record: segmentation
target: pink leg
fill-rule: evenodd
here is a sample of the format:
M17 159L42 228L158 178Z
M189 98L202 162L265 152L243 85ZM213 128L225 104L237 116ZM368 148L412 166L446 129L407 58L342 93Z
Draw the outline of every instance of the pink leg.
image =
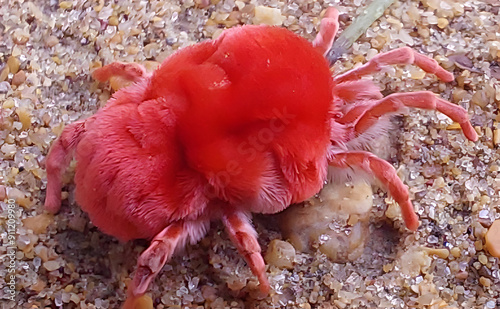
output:
M79 121L69 125L64 129L60 137L53 144L46 158L47 182L45 205L45 209L53 213L59 211L61 204L61 199L62 175L65 170L71 161L73 152L85 130L85 120L83 121Z
M369 108L373 105L373 101L371 102L368 101L366 102L359 103L355 105L351 105L345 106L348 108L346 113L344 110L341 118L335 119L335 121L341 124L345 124L350 125L357 122L358 120L366 111ZM363 132L357 132L357 131L353 133L355 133L358 135L362 133Z
M381 116L398 111L404 107L411 107L432 110L436 110L444 114L449 117L454 121L459 123L465 135L469 140L474 141L478 139L477 134L468 119L467 111L461 107L445 100L437 97L434 93L426 91L419 91L421 92L401 93L392 94L380 100L374 104L366 106L366 110L358 119L353 128L355 136L367 131Z
M135 63L114 62L105 66L95 70L92 74L93 78L102 82L106 82L112 77L121 77L128 81L135 82L140 80L148 75L145 68L142 65Z
M265 264L261 252L260 244L258 244L256 232L250 223L247 215L241 212L229 212L223 215L223 221L230 238L237 248L240 254L242 255L254 274L258 277L260 284L260 290L262 294L269 295L270 286L265 271Z
M154 237L149 247L141 255L138 260L136 272L131 285L128 289L128 295L133 299L145 293L151 281L160 271L166 262L169 260L180 241L181 242L187 237L188 231L185 227L183 222L177 222L171 224Z
M409 198L408 189L403 183L397 175L396 171L392 165L368 152L358 151L349 151L351 152L338 153L333 155L329 164L334 167L345 168L353 166L361 168L368 173L372 174L387 186L389 192L393 198L399 205L401 207L402 215L407 227L411 230L416 230L419 225L418 217L415 213L411 202Z
M339 27L338 18L338 10L330 6L326 11L325 15L321 21L319 32L313 41L312 44L321 54L326 55L333 43L334 39Z
M373 100L377 100L383 98L383 96L380 91L380 88L373 83L373 81L365 79L360 80L345 82L334 86L332 92L335 98L340 99L346 103L357 103L360 101Z
M335 120L341 124L353 123L366 111L367 105L371 105L378 100L383 98L379 88L370 80L363 79L361 80L351 81L339 84L334 87L332 92L335 98L341 101L339 104L335 104L340 112L343 114L341 118Z
M356 80L364 76L381 70L383 66L387 65L404 64L414 64L428 73L435 74L440 79L446 82L451 82L454 78L453 74L445 70L433 59L415 52L414 50L408 47L403 47L388 52L379 54L375 56L369 61L360 67L339 75L334 78L334 83L337 84L351 80Z

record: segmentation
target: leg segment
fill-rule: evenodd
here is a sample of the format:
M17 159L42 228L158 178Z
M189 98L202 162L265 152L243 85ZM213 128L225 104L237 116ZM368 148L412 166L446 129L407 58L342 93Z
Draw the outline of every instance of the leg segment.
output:
M82 135L85 131L85 120L83 121L79 121L69 125L64 129L61 135L54 143L51 148L49 153L46 158L47 184L45 204L45 208L50 212L55 213L60 210L61 202L62 175L65 170L71 161L74 149L75 149Z
M145 293L151 281L160 271L164 265L171 257L178 244L184 240L188 236L188 232L182 221L171 224L154 237L149 247L141 255L138 260L136 272L131 285L128 289L128 294L132 300L136 297L140 296Z
M381 70L383 66L387 65L406 64L413 64L419 67L427 73L435 74L440 79L445 82L451 82L454 78L453 74L445 70L433 59L418 53L409 47L403 47L388 52L379 54L375 56L369 61L360 67L339 75L334 78L334 83L337 84L347 81L360 79L361 77Z
M104 82L110 80L112 85L111 85L114 90L117 90L123 87L127 86L131 83L136 82L148 76L146 69L142 65L135 63L114 62L105 66L95 70L92 74L93 78L99 81Z
M319 32L315 38L312 43L315 48L322 54L325 55L330 49L333 43L334 39L339 27L338 18L338 10L330 6L326 11L325 15L321 21Z
M365 113L366 113L366 110L370 108L374 103L373 101L365 101L352 106L346 106L348 107L347 111L343 111L341 118L336 119L336 122L341 123L339 124L350 125L356 123L361 116ZM359 132L355 131L356 136L364 132Z
M350 152L338 153L333 155L329 164L331 166L342 168L352 167L353 166L361 168L368 173L372 174L387 186L388 191L401 208L403 218L407 227L411 230L416 230L419 225L418 217L415 213L409 197L408 189L398 177L396 171L392 165L368 152L360 151L354 151Z
M444 114L449 117L454 121L459 123L465 136L472 141L476 141L478 137L476 132L469 121L467 111L461 107L445 100L437 97L434 93L426 91L419 91L421 92L401 93L392 94L380 100L374 104L366 105L366 110L362 114L358 111L361 115L355 122L353 135L357 136L365 132L383 115L396 112L405 107L410 107L431 110L436 110Z
M258 244L256 232L250 223L247 215L241 212L226 212L223 217L223 221L230 238L237 248L240 254L242 255L254 274L257 276L260 283L260 290L263 294L268 295L270 287L265 270L265 264L261 252L260 244Z

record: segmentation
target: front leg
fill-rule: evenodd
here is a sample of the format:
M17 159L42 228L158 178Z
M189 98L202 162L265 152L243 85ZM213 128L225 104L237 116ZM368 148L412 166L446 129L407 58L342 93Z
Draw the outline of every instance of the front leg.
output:
M427 110L436 110L446 115L454 121L459 123L465 136L472 141L477 141L478 137L476 132L469 120L467 112L464 108L440 98L431 92L425 91L418 91L420 92L400 93L392 94L372 104L366 105L366 109L354 123L354 129L355 137L365 132L384 115L397 112L405 107L426 109Z
M131 84L139 81L150 76L147 72L145 67L137 63L114 62L104 66L93 71L92 74L93 78L101 82L110 81L111 87L115 90L126 87Z
M260 290L262 294L267 295L269 294L270 287L265 270L265 263L261 254L261 249L259 244L258 244L256 231L251 224L248 215L240 211L227 211L223 216L222 220L225 226L231 240L235 245L240 253L244 258L254 274L257 276L260 283Z
M426 72L437 76L441 80L445 82L451 82L454 78L453 74L447 71L440 66L437 61L424 55L420 54L408 47L402 47L397 49L382 53L375 56L365 64L357 68L336 76L333 83L338 84L349 81L357 80L362 77L381 70L385 65L413 64L419 67Z
M324 16L321 22L319 31L312 44L321 54L326 55L332 46L334 39L339 27L338 17L339 13L338 10L333 7L329 7L326 11Z

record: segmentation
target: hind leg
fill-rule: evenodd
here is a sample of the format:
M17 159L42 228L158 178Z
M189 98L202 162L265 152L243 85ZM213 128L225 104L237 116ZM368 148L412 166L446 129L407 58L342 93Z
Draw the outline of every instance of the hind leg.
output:
M47 184L45 204L45 208L50 212L55 213L60 210L61 202L62 175L71 161L73 152L85 130L85 120L82 120L69 125L64 129L61 135L52 146L46 158Z

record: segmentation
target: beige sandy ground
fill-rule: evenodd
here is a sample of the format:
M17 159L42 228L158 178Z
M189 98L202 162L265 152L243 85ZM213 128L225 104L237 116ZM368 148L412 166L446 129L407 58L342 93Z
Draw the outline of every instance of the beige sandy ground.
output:
M457 77L453 83L444 84L412 67L390 68L374 77L386 94L405 91L429 90L468 109L480 137L477 143L467 142L447 117L432 112L410 111L405 117L395 117L392 142L384 150L409 188L422 222L420 229L414 233L405 230L390 199L380 190L375 194L367 247L358 259L345 263L334 263L316 249L306 253L297 252L292 270L269 266L268 273L274 292L264 300L255 299L256 281L218 223L214 223L208 235L198 244L189 246L167 264L150 289L150 295L156 308L277 308L496 308L500 285L498 260L484 250L485 232L499 214L498 113L500 69L497 62L500 48L499 1L405 0L394 4L334 67L337 72L348 69L380 52L407 45L437 60ZM284 26L309 39L314 38L322 9L333 4L341 11L341 29L351 23L366 1L242 1L224 0L200 10L192 0L179 1L96 2L90 1L14 1L0 0L0 104L4 118L0 130L0 195L5 187L9 197L16 200L15 211L11 213L16 223L15 234L9 230L9 202L1 201L0 296L2 308L118 308L124 299L126 283L135 266L136 258L147 246L145 240L122 244L98 231L74 203L71 173L68 174L62 211L54 217L42 214L46 180L42 162L52 142L66 124L93 114L110 97L110 89L91 80L92 68L117 60L133 62L161 61L175 50L218 35L223 27L256 22L255 7L260 5L276 8ZM264 252L272 239L282 239L276 217L260 216L254 220ZM10 301L8 242L9 236L15 236L15 301ZM434 252L424 248L444 249Z

